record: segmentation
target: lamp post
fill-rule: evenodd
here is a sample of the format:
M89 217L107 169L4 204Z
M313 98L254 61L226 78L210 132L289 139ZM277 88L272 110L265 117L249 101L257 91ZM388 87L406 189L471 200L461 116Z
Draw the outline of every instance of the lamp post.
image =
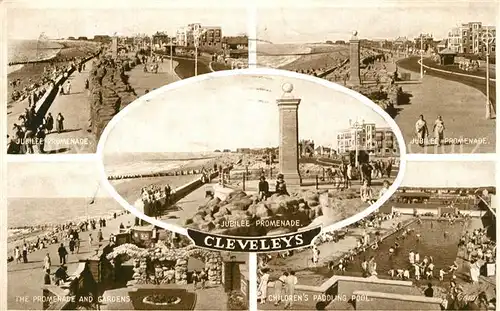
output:
M197 67L198 57L198 52L199 40L201 36L202 35L204 34L206 30L203 30L198 28L194 30L193 31L194 42L195 50L195 70L194 75L197 76L197 72L198 66Z
M489 81L489 47L492 42L493 44L494 36L489 32L489 28L486 28L486 33L484 34L482 39L486 46L486 107L485 118L487 119L491 119L491 109L489 91L489 86L490 88Z
M363 124L360 124L357 120L353 125L354 133L355 155L355 167L359 167L359 151L358 134L363 128Z
M154 56L153 55L153 38L155 37L151 36L150 45L150 57Z
M170 41L170 71L173 72L173 39L171 36Z
M422 81L423 77L423 45L423 36L424 35L420 34L420 78Z

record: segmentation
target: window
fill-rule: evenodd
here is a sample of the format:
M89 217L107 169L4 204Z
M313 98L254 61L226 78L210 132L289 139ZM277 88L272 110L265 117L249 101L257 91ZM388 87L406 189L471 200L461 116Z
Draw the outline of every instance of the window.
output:
M496 51L495 50L495 46L492 46L491 49L492 52Z
M389 153L390 151L387 147L385 150L386 153Z

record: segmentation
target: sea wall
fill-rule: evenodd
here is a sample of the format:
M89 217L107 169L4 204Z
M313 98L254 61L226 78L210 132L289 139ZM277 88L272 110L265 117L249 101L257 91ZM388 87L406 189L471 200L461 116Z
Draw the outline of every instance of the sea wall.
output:
M167 207L174 204L180 200L205 184L202 180L202 176L201 176L173 190L168 199L168 203L166 197L164 197L159 200L161 209L169 208ZM145 203L144 206L144 214L149 216L153 216L152 214L154 211L154 207L149 204ZM219 175L219 172L210 173L209 179L211 180L215 178ZM231 169L227 168L225 169Z

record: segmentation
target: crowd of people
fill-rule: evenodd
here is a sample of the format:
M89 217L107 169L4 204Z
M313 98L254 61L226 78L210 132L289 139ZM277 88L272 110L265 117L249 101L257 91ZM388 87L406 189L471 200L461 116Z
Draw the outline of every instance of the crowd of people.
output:
M18 117L18 122L13 125L13 135L7 135L7 154L21 154L46 153L45 148L45 144L46 136L55 130L59 133L64 132L64 116L60 113L54 118L50 112L45 117L45 113L40 114L38 103L48 91L55 87L57 79L61 78L67 81L58 86L57 95L67 95L71 94L71 83L68 79L70 73L75 70L79 72L85 69L85 60L96 52L88 50L87 56L83 57L62 58L58 56L55 60L49 62L43 67L43 71L38 81L33 81L32 77L25 81L18 79L9 81L9 85L12 89L11 98L12 101L22 101L27 100L28 106L23 114Z
M34 105L33 105L25 109L25 113L19 116L18 121L20 122L13 125L14 136L7 135L7 154L23 154L46 153L45 147L47 135L53 133L55 124L55 130L58 134L64 131L64 117L62 113L58 113L55 119L50 111L45 117L40 117L36 111Z
M29 254L30 253L46 249L51 245L58 245L57 250L58 264L53 263L51 257L51 253L47 252L43 260L44 284L49 285L53 283L60 286L70 278L67 272L68 256L71 254L78 254L82 246L80 234L83 232L88 232L88 250L91 252L96 242L100 247L104 240L102 229L107 226L107 219L103 217L81 221L77 223L72 221L67 223L52 226L48 225L34 226L32 231L39 230L51 230L43 236L39 235L29 240L23 239L22 246L16 245L13 251L13 255L8 257L8 262L21 263L30 263ZM110 234L109 239L110 244L116 243L116 238L114 234ZM115 219L122 214L114 213L112 217ZM54 265L58 266L54 271L52 270ZM122 229L123 225L119 227Z
M394 163L394 160L390 158L385 160L379 159L360 163L357 168L354 163L344 161L337 167L328 168L326 171L329 181L334 183L337 188L349 189L352 185L352 180L359 179L362 184L366 181L370 187L372 179L378 179L386 177L391 178L392 171Z
M19 229L23 229L25 235L27 230L30 232L43 232L35 237L27 239L25 237L21 243L23 252L17 257L14 250L13 256L10 256L8 261L25 262L29 262L27 254L44 249L51 245L60 243L63 241L77 238L79 232L86 232L100 229L101 228L106 227L107 219L103 217L98 218L85 220L78 222L71 221L63 224L48 225L41 225L31 226L27 228L16 228ZM115 218L122 215L115 212L112 217ZM19 245L15 247L19 249ZM24 249L26 253L24 256ZM18 260L19 257L22 260Z
M479 61L478 60L466 59L458 62L459 69L466 71L476 71L479 69L480 65Z
M153 215L158 216L163 206L162 207L161 199L164 199L164 205L167 206L171 200L171 196L175 190L173 190L169 184L163 187L154 184L141 188L141 195L144 205L148 205L152 209Z
M471 265L470 274L472 282L478 282L479 272L480 267L484 264L496 263L496 242L489 238L486 233L486 229L482 228L480 229L476 229L471 232L467 231L465 233L461 238L459 244L459 248L465 252L465 256Z
M9 81L9 85L12 89L11 96L11 101L22 101L27 99L30 104L36 104L38 100L42 97L49 87L54 86L58 77L63 76L67 77L72 70L78 70L80 73L85 66L83 62L85 58L77 57L72 58L58 58L57 61L49 61L46 66L43 67L43 71L38 81L35 81L31 78L25 80L17 79Z
M163 206L169 206L172 202L172 195L174 195L176 190L174 189L168 184L162 187L154 184L141 188L141 196L142 202L152 208L152 213L157 217L159 213ZM213 171L211 168L210 170L203 167L200 171L201 176L200 179L203 184L208 183L210 178L209 177ZM213 170L218 169L216 163ZM222 171L222 166L220 166L220 170Z

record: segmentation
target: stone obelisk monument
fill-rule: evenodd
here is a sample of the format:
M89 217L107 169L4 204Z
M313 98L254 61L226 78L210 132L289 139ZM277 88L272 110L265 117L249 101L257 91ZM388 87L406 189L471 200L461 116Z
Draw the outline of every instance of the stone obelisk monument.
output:
M293 85L289 83L285 83L282 87L284 93L280 99L277 99L277 103L279 110L279 118L280 128L279 133L280 137L279 156L279 171L284 175L284 179L288 186L300 186L301 180L299 169L298 135L298 108L301 100L293 97L291 93L293 89Z
M350 44L350 72L349 85L361 85L360 72L360 41L357 36L357 31L354 31L352 36L349 42Z
M116 60L118 57L118 39L115 35L112 39L111 51L112 53L112 58Z

